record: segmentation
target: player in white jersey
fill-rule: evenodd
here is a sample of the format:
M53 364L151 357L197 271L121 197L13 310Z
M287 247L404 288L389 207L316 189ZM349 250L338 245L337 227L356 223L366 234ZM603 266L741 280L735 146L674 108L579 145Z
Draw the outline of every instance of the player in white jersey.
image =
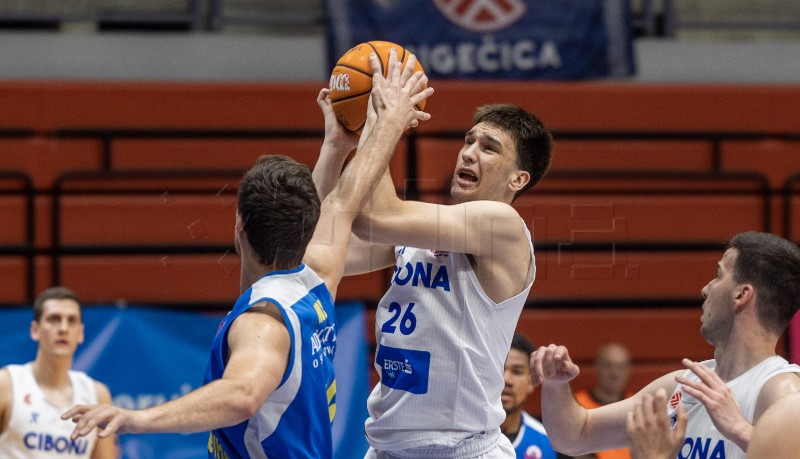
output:
M779 399L768 408L753 427L746 453L742 451L727 452L711 417L701 410L702 404L685 394L676 398L680 386L669 400L680 398L681 403L667 403L667 393L660 389L655 396L643 398L628 415L627 426L633 459L709 458L729 458L770 459L795 457L800 447L800 440L797 435L800 419L796 414L800 408L800 392L793 392ZM721 405L718 416L751 418L757 396L766 374L768 380L771 369L779 368L777 372L796 371L796 366L783 364L783 359L777 356L763 362L729 384L737 403ZM685 377L692 380L706 379L710 386L721 386L725 384L713 371L714 360L698 363L689 363L702 378L688 371ZM686 435L687 430L700 435L693 438Z
M325 459L332 457L330 424L335 413L335 385L331 365L335 349L335 323L332 304L342 273L352 222L386 168L404 129L430 117L414 108L434 91L425 87L427 79L421 72L414 73L414 59L410 57L402 71L395 51L390 53L388 76L376 75L373 80L371 132L364 139L336 189L321 203L308 168L285 156L264 156L244 177L239 187L234 243L241 260L240 298L215 339L205 385L179 398L144 410L126 410L104 405L78 405L63 415L76 421L73 439L89 434L97 425L100 438L115 432L186 432L213 431L208 444L209 458L266 457ZM331 372L312 372L317 366L329 368Z
M70 439L73 423L61 419L61 414L76 403L111 403L111 396L105 385L92 379L84 373L70 370L77 346L83 342L83 328L80 305L74 291L61 287L53 287L42 292L34 302L34 316L30 330L31 338L39 344L35 361L22 365L10 365L0 370L0 459L41 459L70 457L92 459L109 459L116 458L115 438L109 438L98 441L95 435L75 440Z
M514 457L513 447L498 428L505 417L500 398L504 387L503 370L514 330L534 278L535 266L530 235L525 224L511 204L515 198L538 182L549 168L552 151L552 137L537 118L516 105L502 104L479 107L455 163L450 192L456 205L442 205L399 199L388 171L372 195L371 208L362 212L354 226L354 233L362 242L348 251L347 275L395 266L391 286L379 304L376 316L377 347L375 365L382 379L369 396L366 434L371 447L368 457ZM334 147L323 150L313 175L321 196L326 196L336 182L348 152ZM332 120L329 105L322 103L326 119L326 144L333 145L343 134Z
M746 231L733 237L718 266L717 275L701 290L704 299L700 333L714 348L714 360L699 363L683 360L689 371L679 370L656 379L631 398L588 411L579 406L572 396L569 383L580 372L563 346L540 347L532 356L532 378L542 386L543 421L552 442L557 450L573 455L612 448L629 447L626 425L628 413L651 401L654 394L669 395L670 424L675 424L679 417L676 409L680 404L688 415L688 423L677 453L678 458L744 458L755 422L780 397L800 389L800 368L775 355L778 340L800 306L800 248L791 242L771 234Z

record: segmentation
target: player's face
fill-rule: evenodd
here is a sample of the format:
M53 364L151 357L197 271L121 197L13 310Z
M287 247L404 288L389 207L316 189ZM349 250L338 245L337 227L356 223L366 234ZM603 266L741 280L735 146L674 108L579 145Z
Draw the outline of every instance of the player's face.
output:
M529 364L529 356L522 351L512 348L505 363L504 372L504 377L505 385L501 397L501 402L506 413L512 412L522 407L528 396L532 393L534 388L530 377Z
M78 303L70 299L51 299L44 302L43 307L43 313L39 321L32 321L31 326L31 336L33 340L38 342L40 351L51 355L71 357L79 344L83 343L84 333L84 327L81 321L80 308Z
M606 390L622 394L628 378L630 369L630 361L629 356L626 350L620 347L614 346L609 346L597 360L596 366L598 385Z
M717 275L703 288L701 292L705 299L701 319L701 334L710 344L717 345L725 342L731 330L733 321L736 284L733 278L733 270L738 252L734 249L727 249L717 266Z
M509 185L519 174L516 161L517 157L515 142L509 134L499 127L482 122L473 127L466 135L464 144L460 151L451 184L451 195L458 203L479 200L489 200L509 202L514 193L510 190Z

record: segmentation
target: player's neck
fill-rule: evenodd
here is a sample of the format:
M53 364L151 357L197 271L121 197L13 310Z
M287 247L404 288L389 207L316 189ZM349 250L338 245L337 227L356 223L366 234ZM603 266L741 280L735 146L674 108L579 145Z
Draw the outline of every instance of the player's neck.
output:
M72 361L72 357L45 358L40 353L32 365L32 370L34 378L40 388L47 389L60 389L71 385L68 374L68 372L71 367Z
M762 333L754 333L744 336L733 332L731 340L724 344L715 348L716 372L724 381L729 381L734 379L768 358L774 356L777 343L777 337L766 336Z
M501 432L510 438L515 438L519 431L521 427L522 421L522 409L516 410L506 414L505 420L500 425Z
M249 247L243 248L240 258L241 267L240 268L240 291L244 292L263 276L272 271L271 267L260 263L255 254Z

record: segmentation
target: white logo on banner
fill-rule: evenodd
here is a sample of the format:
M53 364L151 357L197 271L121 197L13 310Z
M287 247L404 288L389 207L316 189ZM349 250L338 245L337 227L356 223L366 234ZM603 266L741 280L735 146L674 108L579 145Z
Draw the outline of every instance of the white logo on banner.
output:
M478 32L490 32L506 28L518 20L526 11L526 6L524 0L433 0L434 5L451 21L457 25L471 31Z

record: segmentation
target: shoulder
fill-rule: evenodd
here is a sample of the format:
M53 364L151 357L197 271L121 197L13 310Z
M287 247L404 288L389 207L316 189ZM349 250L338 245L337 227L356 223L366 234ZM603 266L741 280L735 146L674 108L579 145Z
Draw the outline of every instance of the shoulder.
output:
M12 388L12 384L11 373L7 367L2 367L4 368L0 368L0 399L6 394L10 394Z
M101 403L112 404L112 399L110 391L106 385L99 381L93 380L98 402Z
M271 301L264 300L250 306L249 308L244 311L240 317L246 320L250 320L247 318L256 318L253 320L264 320L264 317L258 317L263 315L285 325L284 317L279 306Z
M244 346L263 344L279 346L288 346L291 339L281 309L274 303L264 300L252 305L235 318L230 326L228 337L228 344L231 350Z
M794 372L782 372L768 378L764 383L759 393L754 417L754 421L759 419L760 415L780 399L789 394L800 391L800 373Z
M522 413L523 422L526 427L535 431L542 435L546 435L545 429L543 425L539 420L525 412Z
M767 410L759 420L753 433L748 448L748 457L760 458L783 457L794 457L800 447L800 437L792 434L800 429L800 417L796 415L800 409L800 392L796 392L786 396Z
M10 372L5 367L0 370L0 433L4 432L8 423L8 418L9 418L13 402L13 390Z

